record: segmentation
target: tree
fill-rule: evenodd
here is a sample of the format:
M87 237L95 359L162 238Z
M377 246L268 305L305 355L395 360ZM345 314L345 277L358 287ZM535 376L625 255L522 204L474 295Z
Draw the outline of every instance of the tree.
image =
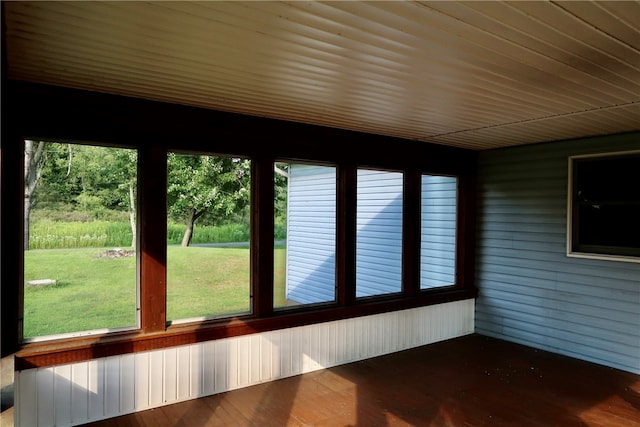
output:
M136 214L137 162L137 152L133 150L118 149L114 153L114 162L112 170L114 181L120 183L118 187L120 191L124 190L128 195L128 207L130 224L132 235L131 247L136 249L136 219Z
M289 163L276 163L274 167L274 215L276 222L286 223L288 190L289 168Z
M87 220L101 219L107 216L111 217L114 212L128 212L132 234L132 245L135 249L136 235L136 194L137 150L76 144L46 142L42 157L41 166L37 174L35 166L27 167L27 163L35 161L35 145L27 144L25 151L25 201L27 197L27 183L32 183L30 206L40 208L64 214L70 212L81 213L73 217ZM32 176L38 176L37 182L28 179L26 171ZM25 234L29 229L28 224L25 220Z
M74 155L75 149L73 144L50 142L46 142L45 155L46 159L41 172L41 177L39 181L35 192L34 207L45 209L61 209L68 208L81 190L76 179L73 176L76 168L74 166Z
M168 153L168 185L167 194L169 215L175 220L184 221L187 226L180 245L187 246L191 244L195 222L200 218L207 215L213 223L221 224L229 218L232 214L241 212L249 202L249 190L250 164L248 160L226 157L187 155L175 153Z
M24 250L28 250L30 237L29 228L29 223L30 213L35 201L34 194L41 177L46 158L45 153L46 142L25 140L24 159L24 229L23 233L24 239Z

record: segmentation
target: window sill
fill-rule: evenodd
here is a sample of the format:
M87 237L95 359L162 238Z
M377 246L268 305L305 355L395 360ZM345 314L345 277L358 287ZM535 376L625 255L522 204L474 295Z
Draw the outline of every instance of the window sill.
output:
M598 254L594 253L574 252L568 252L566 257L578 258L599 260L623 262L640 263L640 257L630 256L616 255Z

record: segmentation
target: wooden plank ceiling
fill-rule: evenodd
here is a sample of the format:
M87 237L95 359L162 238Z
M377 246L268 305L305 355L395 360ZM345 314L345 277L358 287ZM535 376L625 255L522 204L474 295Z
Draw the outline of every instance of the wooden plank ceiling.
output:
M608 2L360 2L350 1L328 2L187 2L8 2L3 3L6 28L7 74L10 79L50 84L368 132L479 150L537 142L640 130L640 1Z

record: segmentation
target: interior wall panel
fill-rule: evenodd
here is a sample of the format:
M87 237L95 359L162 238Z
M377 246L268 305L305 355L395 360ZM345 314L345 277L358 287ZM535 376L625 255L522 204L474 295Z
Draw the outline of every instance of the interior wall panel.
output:
M566 255L568 170L568 156L640 149L640 133L630 133L606 137L598 137L487 151L479 155L478 200L478 235L476 281L479 292L476 308L476 332L495 337L640 374L640 264L622 261L571 258Z
M16 427L53 427L74 426L89 422L152 408L287 377L394 352L472 333L474 329L474 300L470 299L437 305L243 336L148 352L110 357L65 365L16 371L15 382Z

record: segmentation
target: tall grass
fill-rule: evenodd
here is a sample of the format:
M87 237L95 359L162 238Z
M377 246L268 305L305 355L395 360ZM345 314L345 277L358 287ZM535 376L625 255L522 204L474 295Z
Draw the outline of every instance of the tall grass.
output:
M40 218L30 223L30 249L61 249L95 247L127 247L131 245L132 235L129 222L123 221L58 221L45 218ZM200 226L196 224L192 240L193 244L208 243L246 242L250 240L250 231L248 226L243 224L232 224L220 226ZM182 224L169 223L167 230L167 244L180 244L186 227ZM285 240L285 226L276 224L275 233L275 240Z
M100 221L81 222L77 221L72 222L54 221L46 219L42 219L31 223L29 245L30 249L84 248L91 247L127 246L131 245L132 234L128 223L122 222Z
M243 224L231 224L219 226L200 226L196 224L191 242L195 244L206 243L248 242L250 238L250 234L249 227ZM180 244L186 228L185 224L180 224L170 223L167 228L167 240L169 244Z

